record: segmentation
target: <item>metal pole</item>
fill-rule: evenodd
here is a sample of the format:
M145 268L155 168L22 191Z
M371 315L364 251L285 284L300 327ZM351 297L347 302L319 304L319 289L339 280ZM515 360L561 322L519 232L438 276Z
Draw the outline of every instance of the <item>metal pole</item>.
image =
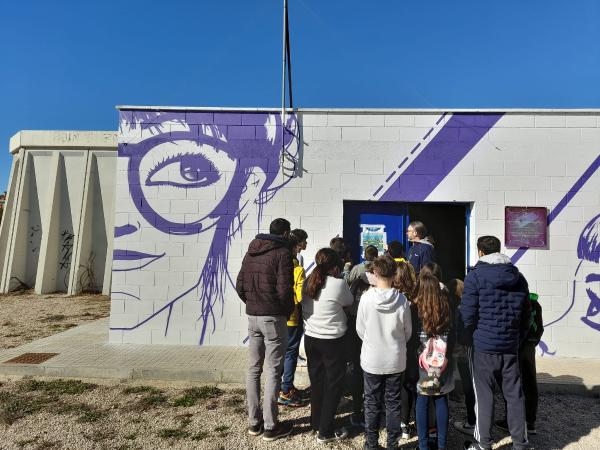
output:
M287 23L286 16L287 18L287 0L283 0L283 25L282 48L282 102L281 115L282 137L282 149L280 159L281 165L283 165L284 159L285 142L284 138L285 128L285 95L286 67L286 45Z

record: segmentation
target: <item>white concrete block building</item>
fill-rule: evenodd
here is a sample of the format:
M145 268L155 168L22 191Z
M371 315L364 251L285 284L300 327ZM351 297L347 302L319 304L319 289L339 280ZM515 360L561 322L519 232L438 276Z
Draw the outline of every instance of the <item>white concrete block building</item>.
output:
M344 235L359 260L362 225L384 226L386 240L405 240L404 230L409 220L423 220L434 238L445 279L462 278L477 261L476 241L481 235L494 234L504 243L507 234L513 238L507 207L540 207L547 216L542 227L544 242L536 248L502 248L528 279L531 291L539 293L546 328L539 354L600 358L600 110L526 111L299 110L284 119L277 110L259 110L141 107L121 107L116 168L112 273L110 339L113 343L243 345L246 338L246 317L233 285L247 246L256 233L267 231L271 219L283 217L309 234L304 266L310 267L314 253L336 235Z

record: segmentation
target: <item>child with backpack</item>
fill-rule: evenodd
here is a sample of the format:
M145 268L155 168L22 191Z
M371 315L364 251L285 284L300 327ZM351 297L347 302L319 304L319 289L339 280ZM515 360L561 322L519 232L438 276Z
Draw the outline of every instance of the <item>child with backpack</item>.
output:
M364 392L365 428L366 440L365 449L378 449L380 418L384 402L386 411L387 449L398 449L401 432L400 420L401 408L401 393L402 381L406 365L406 344L411 336L412 330L410 306L405 296L392 286L397 270L396 262L390 256L382 256L373 261L373 271L377 284L362 295L357 316L356 329L358 336L363 340L360 359L364 375Z
M447 434L449 418L448 409L448 395L454 388L454 382L451 356L454 344L454 328L448 299L447 291L441 289L438 279L431 274L423 274L419 278L415 301L418 314L415 333L418 337L418 356L419 378L417 382L416 416L420 450L429 450L429 407L430 399L435 406L436 414L438 450L446 449Z

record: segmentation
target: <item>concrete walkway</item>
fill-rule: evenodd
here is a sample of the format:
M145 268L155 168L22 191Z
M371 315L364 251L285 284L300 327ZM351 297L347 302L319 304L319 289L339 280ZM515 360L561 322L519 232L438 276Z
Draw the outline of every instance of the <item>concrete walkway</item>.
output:
M124 379L225 383L244 383L248 350L242 347L220 347L108 344L108 319L101 319L40 340L0 352L0 376L31 376ZM600 359L592 360L569 358L538 358L538 379L541 391L584 394L600 394ZM26 353L57 353L57 355L39 364L17 364L5 362ZM296 383L301 386L309 383L306 368L300 367L297 373Z

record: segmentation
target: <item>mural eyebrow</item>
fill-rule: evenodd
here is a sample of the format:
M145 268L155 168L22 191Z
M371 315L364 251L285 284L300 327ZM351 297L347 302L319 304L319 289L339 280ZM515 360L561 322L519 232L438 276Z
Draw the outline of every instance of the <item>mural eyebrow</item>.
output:
M586 276L585 281L588 282L595 282L600 281L600 274L590 274Z

